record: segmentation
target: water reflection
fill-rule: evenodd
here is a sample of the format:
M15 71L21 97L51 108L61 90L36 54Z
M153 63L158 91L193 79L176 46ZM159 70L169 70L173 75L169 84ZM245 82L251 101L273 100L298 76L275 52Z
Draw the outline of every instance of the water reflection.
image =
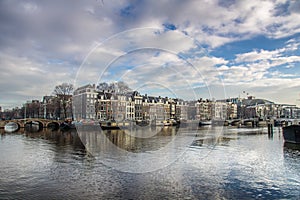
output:
M107 130L103 131L97 127L86 127L77 127L78 134L87 150L92 156L107 166L123 172L140 173L154 171L167 166L174 162L176 160L185 152L193 141L194 135L191 135L189 129L179 129L175 127L158 127L154 129L150 127L140 129L124 130ZM148 131L152 137L143 137L143 134L149 136Z
M40 132L32 133L23 131L9 134L1 134L0 145L0 199L185 199L293 199L299 198L300 176L299 172L300 168L299 151L285 146L280 131L275 129L273 140L268 140L267 129L250 129L207 127L194 130L170 128L150 130L151 134L157 132L151 137L140 137L146 129L133 131L125 130L115 130L101 131L97 129L84 128L78 131L64 132L44 130ZM144 171L148 173L135 173Z
M142 152L153 151L157 150L163 147L174 139L178 133L178 129L175 127L167 127L163 128L159 127L154 129L150 127L151 132L155 132L156 134L151 137L141 137L142 133L150 130L141 129L131 130L129 135L127 130L111 130L103 131L103 132L110 142L120 148L124 149L124 150L136 153ZM157 139L159 138L163 138L163 140L161 139Z

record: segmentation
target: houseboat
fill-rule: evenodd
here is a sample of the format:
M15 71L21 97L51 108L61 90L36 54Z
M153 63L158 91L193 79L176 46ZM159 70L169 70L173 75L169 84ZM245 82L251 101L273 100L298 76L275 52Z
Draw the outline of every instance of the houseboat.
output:
M300 144L300 125L289 125L291 126L287 126L282 128L283 130L283 135L285 142L291 143Z

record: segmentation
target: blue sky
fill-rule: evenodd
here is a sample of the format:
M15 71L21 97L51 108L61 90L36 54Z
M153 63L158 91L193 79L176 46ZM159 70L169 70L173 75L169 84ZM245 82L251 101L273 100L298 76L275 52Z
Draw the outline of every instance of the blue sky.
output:
M100 0L74 1L2 0L0 4L0 106L7 108L22 105L26 100L41 99L43 95L50 95L56 85L65 82L73 83L76 87L88 83L124 80L132 88L147 94L178 97L186 99L209 98L245 97L243 91L258 98L264 98L279 103L299 104L300 94L300 2L295 0L255 0L235 1L215 0L183 1L179 0L149 1L113 1Z

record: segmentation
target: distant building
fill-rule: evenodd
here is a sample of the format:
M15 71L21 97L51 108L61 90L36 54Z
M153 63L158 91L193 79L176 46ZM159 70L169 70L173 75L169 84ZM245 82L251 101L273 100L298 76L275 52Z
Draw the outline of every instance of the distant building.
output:
M111 91L99 91L97 97L95 106L96 110L96 118L101 121L110 120L120 121L129 120L135 120L135 105L133 100L131 94L116 94L115 92Z
M177 119L184 120L182 119L187 120L188 118L188 102L182 100L178 100L180 101L177 101L176 108L176 114L175 114Z
M212 118L212 105L213 105L212 101L208 100L209 99L204 100L200 99L201 100L197 101L196 106L196 119L201 121L204 120L211 120Z
M126 96L122 94L116 95L118 94L113 94L111 98L112 112L112 118L117 121L124 121L126 118L127 117L126 112Z
M139 121L145 120L153 122L157 122L170 119L203 120L219 119L224 120L242 118L240 119L257 118L263 119L282 118L300 118L300 109L293 105L284 105L276 104L270 101L262 99L256 99L251 95L247 99L241 98L232 98L214 101L207 99L201 99L197 101L187 101L167 97L142 95L138 91L130 92L116 92L108 89L100 91L95 89L95 86L90 84L79 88L74 91L73 101L73 105L74 116L76 120L85 119L96 119L101 121L110 120L122 121L126 120ZM50 104L53 100L55 103L55 98L45 96L42 102L41 111L43 111L44 104ZM46 116L55 116L55 112L50 112L52 109L47 107Z
M227 104L224 102L213 102L212 107L212 119L224 120L227 119Z
M126 95L126 120L134 120L135 118L135 106L134 101L131 95Z
M237 104L236 104L232 102L227 102L227 118L230 119L237 119L238 116L237 111Z
M42 104L41 107L40 116L41 118L54 119L59 117L58 115L57 117L58 102L57 97L53 96L43 96L43 98L41 104Z
M284 118L293 119L300 118L300 108L299 108L294 105L283 105L282 108L281 117Z
M25 104L26 112L26 117L29 118L39 118L40 116L40 112L41 102L38 100L32 100L31 102L29 101Z
M188 102L187 113L187 119L190 120L196 120L197 110L197 101L190 101Z
M102 92L98 92L97 97L95 104L96 119L100 120L101 121L107 120L111 118L111 104L110 99L112 95L112 93L107 92L103 91Z
M143 119L142 106L142 102L143 98L140 94L139 92L135 91L134 91L132 95L132 98L134 102L135 107L134 111L135 109L135 120L138 121L142 121Z
M74 120L89 119L96 119L96 112L95 107L98 93L97 92L94 85L89 84L78 88L74 91L73 100L73 108Z

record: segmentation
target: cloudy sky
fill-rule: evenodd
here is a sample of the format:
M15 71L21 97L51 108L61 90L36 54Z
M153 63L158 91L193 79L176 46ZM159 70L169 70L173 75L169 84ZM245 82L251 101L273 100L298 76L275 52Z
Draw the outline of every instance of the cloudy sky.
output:
M21 106L26 100L40 99L45 95L50 95L56 85L66 82L72 83L77 87L87 83L112 82L121 80L127 82L131 88L153 95L172 96L188 99L207 98L222 98L252 95L258 98L264 98L279 103L299 104L300 94L300 0L201 0L195 1L169 0L154 1L72 0L68 1L54 0L0 0L0 106L7 108Z

